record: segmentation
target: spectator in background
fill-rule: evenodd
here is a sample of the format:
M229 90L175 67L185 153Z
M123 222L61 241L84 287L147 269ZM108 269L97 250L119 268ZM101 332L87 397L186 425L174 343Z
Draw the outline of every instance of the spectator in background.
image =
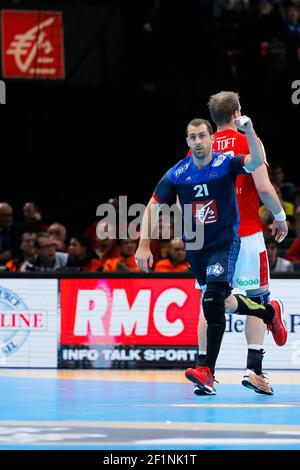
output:
M47 232L48 227L42 220L42 216L40 207L37 203L33 202L26 202L23 207L24 230L25 231L38 233L39 232Z
M35 241L38 234L35 233L26 232L22 234L20 247L21 251L21 255L16 258L9 260L6 264L6 269L11 272L19 272L22 268L26 261L31 261L34 257L36 253Z
M13 209L11 205L5 202L1 202L0 205L0 266L4 266L11 258L15 257L19 254L20 236L20 230L17 225L13 224Z
M294 204L291 203L283 200L282 191L281 193L280 184L276 183L273 182L274 189L275 189L277 194L286 214L287 222L289 228L294 227L295 219L294 214L295 216L295 209ZM274 218L271 212L272 211L269 211L265 205L261 205L259 209L259 214L262 221L265 226L269 227L272 223Z
M137 246L136 241L130 238L126 238L128 239L123 239L119 240L120 250L120 256L117 258L109 259L105 262L103 271L106 272L142 272L137 266L135 261L135 257L134 257Z
M295 198L297 191L295 184L291 182L285 182L285 175L283 169L281 165L277 163L276 163L271 166L270 171L270 179L274 186L274 188L276 183L280 188L283 200L289 202L294 203Z
M102 263L103 266L108 259L116 258L120 256L120 249L112 225L107 222L103 221L104 222L98 222L95 226L95 234L92 238L87 235L87 231L85 234L90 241L92 249ZM106 235L106 238L102 239L102 235Z
M155 267L155 272L185 272L189 271L189 264L187 260L183 241L180 239L174 239L170 241L170 246L168 258L158 261Z
M91 224L86 230L83 234L90 240L92 249L93 251L97 252L97 250L102 251L102 248L104 248L104 253L109 246L104 243L99 249L99 238L96 231L101 230L105 232L108 231L106 226L107 222L96 221ZM114 239L118 238L118 231L119 199L115 197L109 199L106 204L110 204L115 207L116 219L115 235ZM117 247L117 243L115 239L114 247L113 249ZM110 231L113 227L108 227ZM119 256L119 250L116 255ZM112 248L112 246L109 247Z
M265 243L266 245L269 264L270 270L271 273L280 272L293 272L294 268L293 263L289 261L278 256L278 246L274 238L269 235L265 235Z
M159 214L158 225L159 223L159 239L152 239L150 245L151 251L153 255L154 263L154 267L156 263L162 259L167 259L169 254L170 245L170 241L174 236L174 219L171 215L171 219L165 217L161 214Z
M54 271L63 267L66 266L68 259L68 254L59 252L56 252L56 244L53 239L47 232L39 232L35 241L35 245L37 253L34 258L30 261L26 261L20 271L31 271L35 272L44 271Z
M295 212L295 225L296 237L289 248L285 256L286 259L291 261L294 262L300 262L300 207L298 207Z
M245 13L246 7L245 3L235 0L223 0L212 2L214 6L214 16L216 17L215 26L216 30L217 46L220 52L220 60L215 61L218 63L217 67L222 67L230 77L231 79L238 73L241 55L241 48L243 47L244 35L244 26L246 14ZM217 39L222 38L222 40Z
M49 227L47 231L50 236L52 237L56 244L56 251L63 252L67 252L66 240L67 238L67 231L65 226L59 223L54 223L49 226Z
M283 11L285 11L284 18L284 32L286 43L287 58L288 68L290 73L295 73L299 72L300 68L299 62L300 60L300 13L299 6L290 2Z
M94 272L102 270L102 264L94 255L92 251L90 241L86 236L79 234L80 235L75 235L71 238L68 250L69 252L69 258L67 263L67 267L75 267L84 272Z

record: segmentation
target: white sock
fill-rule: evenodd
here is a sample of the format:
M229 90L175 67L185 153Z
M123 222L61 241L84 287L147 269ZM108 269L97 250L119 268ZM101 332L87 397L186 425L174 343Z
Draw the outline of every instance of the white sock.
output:
M258 344L248 344L248 349L258 350L263 349L263 346Z

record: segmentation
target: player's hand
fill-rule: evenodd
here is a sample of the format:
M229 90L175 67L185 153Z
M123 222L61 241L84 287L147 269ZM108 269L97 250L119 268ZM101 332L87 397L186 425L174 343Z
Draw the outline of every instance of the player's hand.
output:
M272 234L275 238L275 241L279 243L281 243L287 235L288 233L288 226L286 221L278 221L274 220L272 226Z
M243 115L238 118L235 118L234 121L238 129L245 132L253 129L253 125L251 119L247 116Z
M139 247L135 255L135 259L137 266L145 272L148 272L149 270L153 265L153 256L151 252L150 248L147 248Z

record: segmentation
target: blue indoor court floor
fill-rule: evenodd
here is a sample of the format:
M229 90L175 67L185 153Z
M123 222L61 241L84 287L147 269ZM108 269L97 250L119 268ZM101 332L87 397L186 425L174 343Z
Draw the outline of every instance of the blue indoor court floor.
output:
M270 377L274 390L273 397L260 395L240 385L242 371L217 371L217 396L198 397L193 395L193 385L186 380L182 370L139 371L99 370L24 370L0 369L0 449L148 449L240 449L300 449L300 371L270 371Z

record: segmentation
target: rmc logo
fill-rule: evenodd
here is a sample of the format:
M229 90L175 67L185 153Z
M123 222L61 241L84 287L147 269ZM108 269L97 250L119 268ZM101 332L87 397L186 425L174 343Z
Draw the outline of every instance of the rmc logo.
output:
M0 104L6 104L6 86L4 81L0 80Z

